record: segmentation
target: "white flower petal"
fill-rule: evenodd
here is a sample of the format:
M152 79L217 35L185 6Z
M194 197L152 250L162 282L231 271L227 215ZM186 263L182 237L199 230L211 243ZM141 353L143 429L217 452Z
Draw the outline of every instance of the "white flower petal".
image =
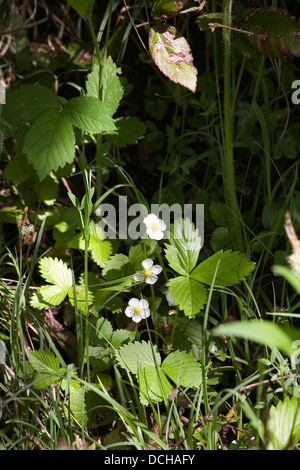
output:
M134 312L133 308L128 306L125 310L125 315L130 318L131 317L132 317Z
M154 214L149 214L148 216L144 218L143 222L148 226L152 223L157 223L158 219L159 220L157 216Z
M147 300L145 299L141 299L139 302L140 307L143 309L147 309L149 306L149 304Z
M150 275L146 277L145 282L148 284L154 284L158 279L158 277L154 274L150 274Z
M159 265L154 265L151 270L151 273L157 275L161 273L162 271L162 267Z
M129 306L133 307L133 308L138 306L140 301L138 300L140 299L135 298L131 298L128 303L129 305Z
M138 272L134 274L134 280L140 282L144 281L145 280L145 276L142 272Z
M153 260L151 259L146 259L142 261L142 265L144 269L149 269L151 268L153 264Z
M147 307L147 309L144 309L141 314L141 317L144 319L148 318L150 315L150 311Z

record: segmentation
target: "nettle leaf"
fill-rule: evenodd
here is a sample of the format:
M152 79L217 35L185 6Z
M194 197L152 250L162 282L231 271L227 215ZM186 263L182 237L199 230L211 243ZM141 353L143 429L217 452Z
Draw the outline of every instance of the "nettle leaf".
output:
M233 252L230 250L225 251L227 252L219 251L201 263L191 272L190 276L191 278L209 285L212 284L216 269L217 273L214 285L219 286L231 286L245 280L245 277L249 275L255 268L255 263L250 261L248 257L238 252Z
M72 124L66 113L57 109L48 109L33 123L25 137L24 142L23 151L27 154L29 162L33 165L42 181L50 172L58 169L58 167L62 167L67 163L71 163L74 157L74 153L75 137Z
M300 56L300 26L284 9L270 8L259 8L252 11L239 26L239 27L253 34L245 36L249 43L261 54L278 59L289 56Z
M173 16L181 10L188 1L189 0L156 0L154 3L152 10L152 15L154 19L158 18L167 17Z
M15 123L20 122L32 122L47 110L50 109L54 109L58 110L62 108L61 99L53 91L43 86L37 85L23 85L17 90L8 90L6 97L6 103L3 107L3 117L6 121Z
M176 220L170 227L170 244L165 243L165 251L166 257L171 267L180 274L184 275L188 275L194 267L196 265L201 247L201 238L199 235L198 229L195 229L193 223L188 218Z
M195 316L204 306L207 300L207 292L205 287L200 283L195 280L188 277L180 276L169 280L167 284L171 298L174 299L175 304L190 318Z
M190 47L187 41L174 27L161 23L150 28L149 39L149 51L156 65L163 74L167 76L170 80L183 86L195 93L197 84L197 70L193 64L193 57L191 53Z
M120 117L114 121L116 128L115 132L110 132L105 134L106 138L110 140L114 144L119 147L124 147L135 144L139 139L143 138L146 131L146 127L144 123L135 117Z
M66 112L74 126L79 128L86 132L94 133L111 132L116 129L110 112L106 104L91 96L80 96L71 99L66 104L64 110Z

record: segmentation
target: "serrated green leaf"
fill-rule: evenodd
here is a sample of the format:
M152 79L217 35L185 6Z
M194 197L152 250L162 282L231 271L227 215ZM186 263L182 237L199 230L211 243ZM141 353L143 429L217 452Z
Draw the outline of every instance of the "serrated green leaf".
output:
M111 271L120 271L123 269L125 265L129 263L129 259L126 255L119 253L112 255L112 257L108 260L107 260L103 266L102 273L102 277L106 277L110 270Z
M160 23L150 28L149 41L149 50L154 62L161 72L174 82L183 86L195 93L197 84L197 70L193 64L193 59L189 45L185 38L172 26L169 26L164 23Z
M46 371L47 372L56 372L58 371L60 367L60 363L58 358L51 352L42 350L38 350L40 351L33 351L30 353L29 360L30 364L32 365L34 369L40 372Z
M75 138L71 122L64 110L60 112L56 109L48 109L33 123L25 137L24 142L23 150L27 155L29 163L32 163L38 174L42 181L47 175L68 163L72 163L74 156L74 152Z
M68 288L72 286L72 275L71 271L63 261L56 259L58 258L44 257L39 262L39 268L41 276L49 283L54 284L61 287L66 287Z
M79 310L83 313L88 314L86 310L86 295L85 286L80 285L82 286L76 286L75 291L76 299L76 303ZM68 295L71 306L75 306L74 293L74 292L73 287L68 289ZM90 308L93 303L94 298L93 294L89 291L88 292L88 308Z
M55 306L61 304L65 299L68 294L70 288L57 285L46 285L44 286L43 286L38 289L38 293L41 297L42 298L42 302L44 302L44 309L46 305ZM34 306L32 303L30 304Z
M103 70L102 96L102 99L107 106L112 116L116 112L124 93L124 89L118 76L121 72L121 69L116 66L111 57L107 57Z
M165 373L175 384L180 385L186 387L199 387L202 382L202 372L201 367L199 363L196 359L189 354L184 351L175 351L169 354L164 360L161 367Z
M79 96L68 101L64 109L73 125L87 132L93 133L112 132L116 129L110 112L106 105L95 97L87 96Z
M110 342L113 333L113 329L111 323L106 319L101 317L99 318L91 318L90 322L90 326L89 339L90 343L93 344L105 346Z
M151 402L156 403L161 401L170 394L172 388L171 384L161 369L157 368L157 369L153 366L146 366L140 368L138 372L139 392L141 403L146 406Z
M6 103L3 107L3 117L6 121L14 123L21 122L31 122L35 120L47 110L56 109L57 111L62 107L60 98L52 91L44 86L36 85L23 85L17 90L8 90L6 97Z
M233 252L230 250L224 251L226 252L219 251L201 263L191 272L190 277L200 282L211 285L217 268L217 273L214 286L231 286L245 280L245 277L249 275L255 268L255 263L251 262L248 257L238 252Z
M119 147L124 147L135 144L140 139L144 136L146 129L145 124L136 117L120 117L115 120L116 131L112 132L105 133L107 139L108 139L112 142Z
M102 267L109 259L111 255L112 251L112 246L109 240L105 240L105 234L103 230L98 225L91 221L90 226L90 232L89 249L92 258L98 265ZM76 246L80 249L85 250L85 241L82 235L78 236L78 242Z
M170 294L172 299L174 299L175 305L178 305L180 309L184 311L185 315L191 318L195 316L204 306L206 302L207 298L207 292L205 287L201 284L195 280L187 277L179 276L168 281L168 286Z
M136 342L126 345L122 346L116 353L116 358L121 367L127 369L131 372L136 375L139 369L143 367L150 366L160 366L161 362L161 358L156 346L157 345L151 346L150 342L146 343L145 341L140 342Z
M186 219L180 219L175 221L174 225L171 225L170 234L170 244L165 244L166 248L165 251L166 257L171 267L180 274L185 275L189 274L196 264L201 247L201 239L199 235L198 229L195 230L194 226L187 217Z

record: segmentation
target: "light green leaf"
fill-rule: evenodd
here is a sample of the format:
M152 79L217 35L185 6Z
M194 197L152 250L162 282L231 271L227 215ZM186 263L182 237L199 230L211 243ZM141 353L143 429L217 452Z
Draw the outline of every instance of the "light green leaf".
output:
M242 254L229 250L225 252L219 251L201 263L194 269L190 275L191 278L209 285L212 284L216 269L218 268L214 286L230 286L241 282L254 270L255 264L249 260L249 258Z
M65 299L69 291L69 289L70 288L57 285L47 285L40 287L38 290L38 299L40 295L42 299L40 303L41 305L44 301L44 305L43 308L45 308L45 306L53 306L61 304ZM31 303L32 307L33 306L35 305Z
M56 259L58 258L45 257L40 260L39 264L40 274L48 283L63 287L67 287L68 288L72 286L72 275L71 271L63 261Z
M137 374L139 369L143 367L150 366L160 366L161 362L161 358L156 346L157 345L151 346L150 342L146 343L145 341L139 342L138 341L122 346L116 353L116 358L121 367L127 369L134 374Z
M172 386L165 375L162 370L153 366L146 366L139 369L138 377L139 385L139 391L141 403L144 405L148 405L150 402L155 403L162 401L164 397L167 397L170 393L172 389Z
M193 223L187 218L181 219L175 221L174 225L171 225L170 230L170 244L165 243L165 251L166 257L171 267L180 274L185 275L189 274L196 264L201 247L201 239L199 235L198 229L195 229Z
M64 109L73 125L87 132L95 133L112 132L116 129L112 118L107 106L96 98L88 96L79 96L68 101Z
M76 294L76 302L79 310L83 313L88 314L88 311L86 311L86 299L85 286L79 285L81 286L76 286L75 290ZM75 305L74 295L74 291L73 288L69 288L68 293L69 300L71 305ZM88 308L90 308L91 307L93 303L94 297L90 291L88 291Z
M299 403L297 397L293 396L293 398L285 397L283 403L281 400L276 406L271 406L269 416L267 423L267 427L270 441L267 446L267 450L293 450L297 442L299 442L300 436L300 418Z
M114 143L117 147L126 147L127 145L131 145L136 144L138 140L142 138L145 134L146 128L145 124L136 117L120 117L115 120L116 131L112 132L105 133L107 139Z
M201 385L202 381L202 372L201 367L199 363L196 359L189 354L184 351L175 351L167 356L164 360L162 364L162 369L165 373L175 384L180 385L186 387L197 387Z
M195 93L197 84L197 70L193 65L193 59L189 45L185 38L172 26L170 26L164 23L160 23L150 28L149 41L149 51L156 65L163 74L167 76L170 80L183 86Z
M211 333L214 336L222 336L222 335L242 338L259 343L260 344L269 346L271 348L275 347L279 349L285 354L290 355L292 351L292 345L294 340L283 328L276 324L269 321L252 320L250 321L240 321L232 322L220 325L213 329Z
M71 122L64 110L60 112L56 109L48 109L33 123L25 137L24 142L23 151L27 154L29 163L32 163L42 181L52 171L54 171L63 166L67 163L71 163L74 157L74 152L75 138Z
M29 360L30 364L32 365L34 369L40 372L45 371L47 372L58 371L60 367L60 363L58 358L51 352L42 350L38 350L40 351L33 351L30 353Z
M92 221L90 224L90 232L89 249L92 258L98 265L102 267L109 259L111 255L112 251L112 246L109 240L105 240L105 234L101 227L100 227ZM77 248L84 250L85 248L85 240L81 234L78 239L78 243Z
M207 298L207 292L205 287L201 284L195 280L187 277L179 276L168 281L169 290L171 297L179 307L188 317L194 317L204 306L206 302Z

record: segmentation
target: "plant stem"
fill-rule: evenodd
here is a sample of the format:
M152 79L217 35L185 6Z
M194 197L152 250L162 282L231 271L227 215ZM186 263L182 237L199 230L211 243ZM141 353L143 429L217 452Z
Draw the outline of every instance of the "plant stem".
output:
M222 160L225 201L227 205L229 213L229 220L234 233L234 242L235 248L242 252L244 251L244 245L240 220L240 215L237 201L234 168L232 138L232 115L233 111L231 107L231 44L230 46L231 32L229 28L223 28L224 50L224 156ZM231 26L231 16L232 0L224 0L223 4L224 22L225 26Z

